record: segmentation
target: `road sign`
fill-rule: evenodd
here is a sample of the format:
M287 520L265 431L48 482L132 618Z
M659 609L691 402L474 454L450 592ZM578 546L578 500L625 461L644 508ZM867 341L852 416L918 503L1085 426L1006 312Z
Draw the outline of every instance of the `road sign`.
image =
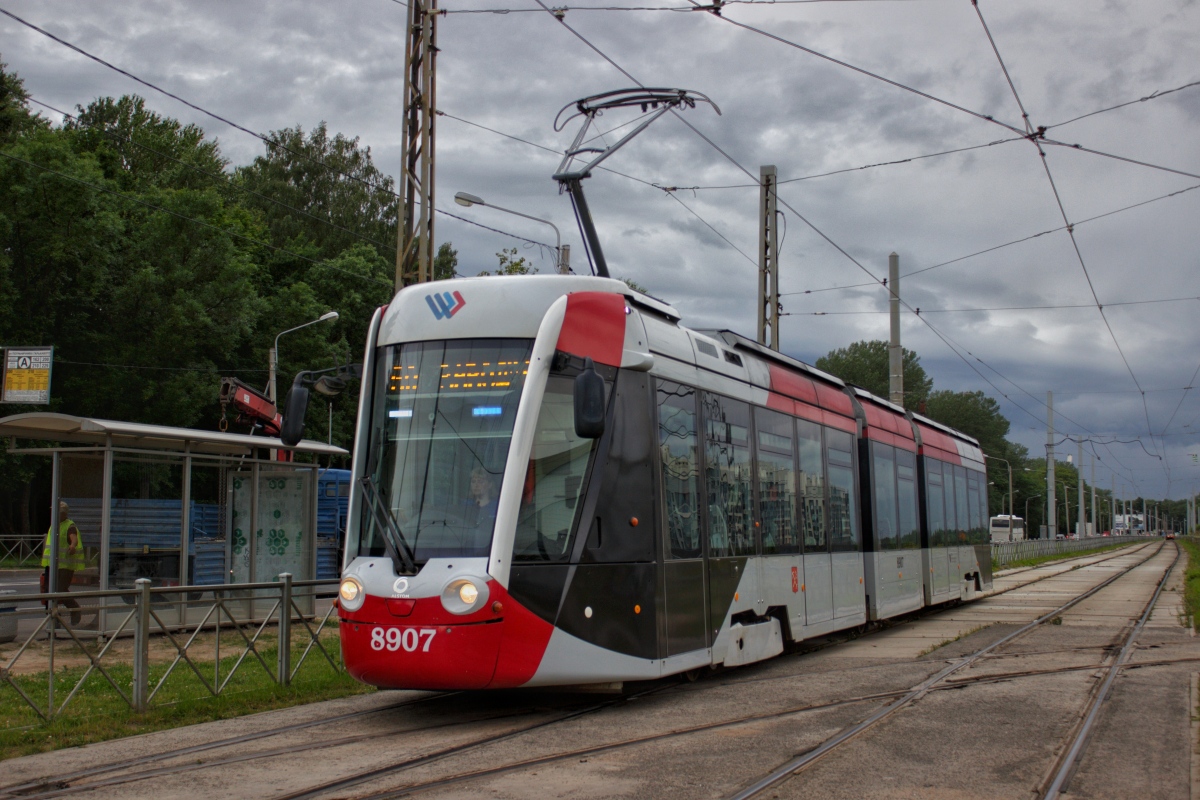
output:
M48 404L50 400L50 391L53 354L53 347L30 347L26 348L4 348L2 384L3 388L0 402L24 404Z

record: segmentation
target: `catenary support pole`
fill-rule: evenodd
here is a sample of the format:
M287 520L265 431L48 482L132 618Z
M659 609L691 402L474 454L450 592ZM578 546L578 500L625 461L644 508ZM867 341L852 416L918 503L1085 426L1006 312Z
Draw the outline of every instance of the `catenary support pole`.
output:
M1048 538L1052 540L1056 538L1057 530L1057 511L1054 440L1053 413L1053 391L1047 391L1047 434L1046 457L1047 491L1046 508L1047 532Z
M1082 436L1078 436L1077 441L1077 496L1077 520L1076 533L1081 539L1087 535L1086 522L1086 512L1083 473L1083 455Z
M903 352L900 336L900 294L899 255L894 252L889 255L889 297L890 319L889 368L889 398L895 405L904 406L903 368Z

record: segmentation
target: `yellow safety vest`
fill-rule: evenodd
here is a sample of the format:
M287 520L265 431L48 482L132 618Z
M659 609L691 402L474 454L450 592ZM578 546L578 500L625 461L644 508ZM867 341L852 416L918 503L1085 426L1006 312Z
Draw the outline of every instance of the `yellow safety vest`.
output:
M83 544L80 534L78 544L74 553L67 553L70 546L68 532L75 523L69 519L60 523L59 529L58 564L59 569L81 570L85 568L86 564L83 551ZM49 567L51 554L51 537L53 526L51 526L46 535L41 563L41 567Z

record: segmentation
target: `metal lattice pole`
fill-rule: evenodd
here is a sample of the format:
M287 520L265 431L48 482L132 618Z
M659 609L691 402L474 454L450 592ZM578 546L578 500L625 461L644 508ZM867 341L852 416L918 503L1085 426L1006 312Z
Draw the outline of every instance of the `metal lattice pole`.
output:
M436 83L435 76L437 0L408 0L408 38L406 44L403 99L402 172L399 194L395 288L398 292L407 282L424 282L432 279L434 228L434 139L436 112L435 97Z

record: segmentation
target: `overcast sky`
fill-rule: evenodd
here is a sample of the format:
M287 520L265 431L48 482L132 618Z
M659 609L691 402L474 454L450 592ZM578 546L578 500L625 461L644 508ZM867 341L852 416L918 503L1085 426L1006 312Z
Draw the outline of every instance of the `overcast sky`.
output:
M872 281L885 276L890 251L901 257L902 297L922 314L906 313L901 333L939 389L981 390L996 398L1012 424L1011 436L1040 457L1046 441L1046 391L1054 391L1056 428L1064 435L1084 435L1097 455L1096 482L1125 494L1180 497L1200 490L1200 387L1191 391L1200 362L1200 85L1073 121L1077 117L1200 81L1200 6L1193 0L981 0L979 7L1031 123L1053 140L1099 153L1044 143L1045 164L1034 144L1018 137L1026 125L976 8L967 0L893 0L727 3L721 15L683 9L690 0L578 0L559 22L531 0L439 0L438 42L437 207L541 243L555 241L549 227L486 208L461 209L451 199L458 190L558 224L578 272L587 266L568 200L551 179L559 157L482 127L561 151L576 133L576 122L555 133L557 110L581 97L634 85L604 55L644 85L684 88L707 94L723 113L702 105L682 113L712 144L668 114L611 158L585 185L612 273L635 280L680 309L688 326L755 333L759 166L777 166L786 231L780 257L784 351L808 362L856 340L888 338L887 292ZM395 0L207 0L0 0L0 7L202 107L258 132L327 122L331 130L361 138L385 173L398 174L406 7ZM5 17L0 17L0 58L21 76L33 98L68 110L104 95L142 94L155 111L203 126L236 166L262 153L262 142L145 87ZM496 251L515 246L544 272L553 268L546 251L439 214L436 240L454 242L462 275L496 267ZM933 97L924 97L792 46L802 46ZM606 132L636 115L613 113L600 121Z

